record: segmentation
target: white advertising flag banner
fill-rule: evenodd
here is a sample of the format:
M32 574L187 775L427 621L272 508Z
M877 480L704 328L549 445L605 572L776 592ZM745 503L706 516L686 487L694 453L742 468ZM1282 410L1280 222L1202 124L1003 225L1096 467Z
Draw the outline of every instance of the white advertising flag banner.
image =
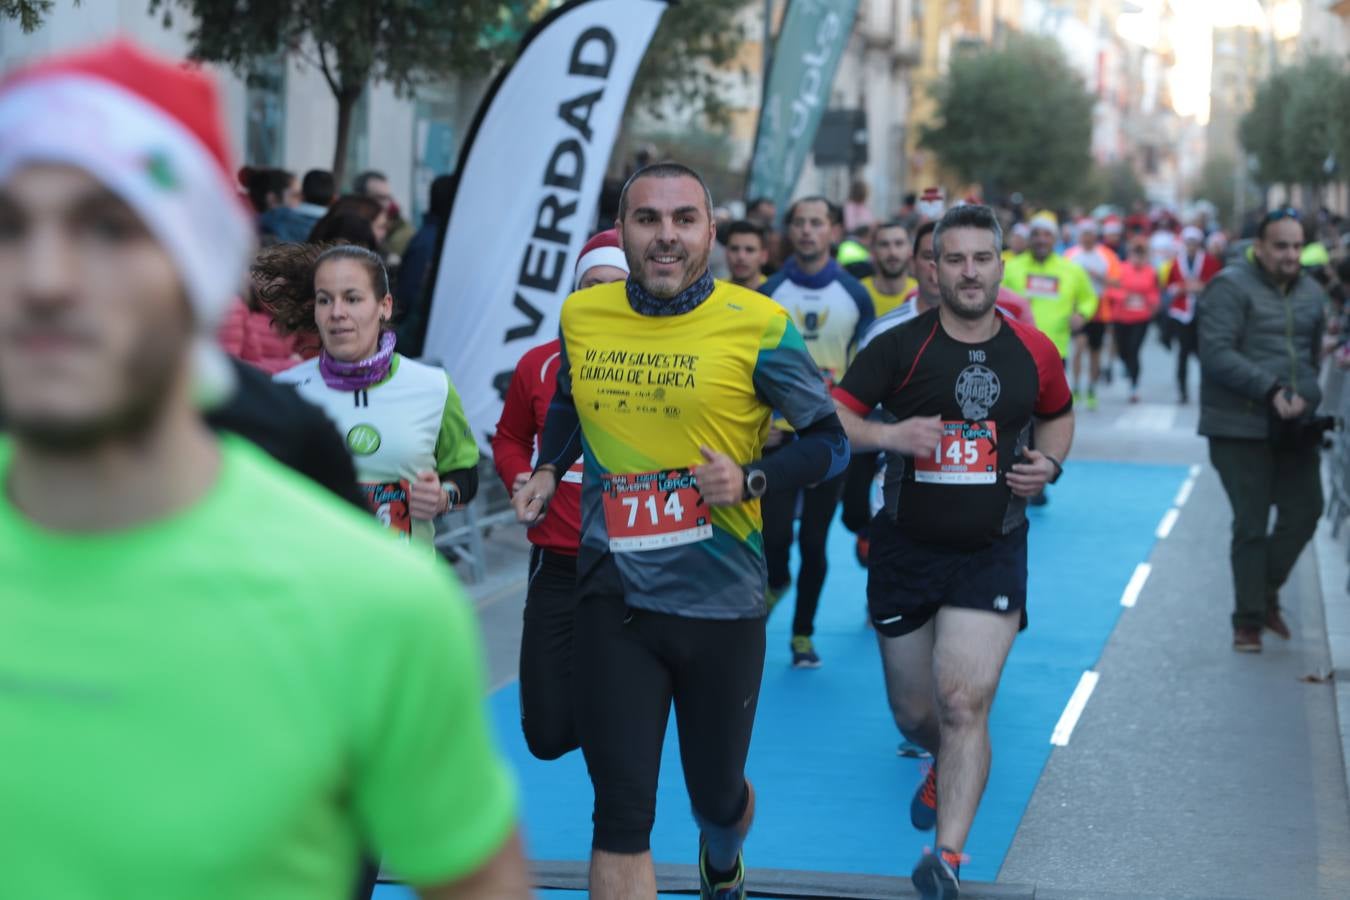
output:
M667 0L574 0L549 14L524 38L517 60L499 76L482 104L459 157L458 180L434 285L423 359L445 366L460 394L469 421L482 447L494 430L514 366L525 351L557 336L560 306L573 288L575 263L592 224L609 159L638 66L668 4Z

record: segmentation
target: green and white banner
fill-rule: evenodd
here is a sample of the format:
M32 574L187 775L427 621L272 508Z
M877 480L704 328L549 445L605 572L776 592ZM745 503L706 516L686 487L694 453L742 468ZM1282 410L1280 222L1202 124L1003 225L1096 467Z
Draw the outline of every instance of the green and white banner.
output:
M746 197L771 197L781 214L785 210L812 147L822 115L829 102L832 82L854 26L858 0L789 0L774 50L763 99Z

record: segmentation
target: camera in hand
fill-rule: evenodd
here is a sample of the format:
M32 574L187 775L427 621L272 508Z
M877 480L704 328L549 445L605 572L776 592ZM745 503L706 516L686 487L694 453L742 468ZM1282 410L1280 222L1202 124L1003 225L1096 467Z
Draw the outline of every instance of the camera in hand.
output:
M1277 449L1290 450L1304 449L1316 446L1325 447L1328 443L1328 434L1339 429L1340 425L1339 420L1333 416L1317 416L1288 420L1272 415L1270 422L1270 444Z

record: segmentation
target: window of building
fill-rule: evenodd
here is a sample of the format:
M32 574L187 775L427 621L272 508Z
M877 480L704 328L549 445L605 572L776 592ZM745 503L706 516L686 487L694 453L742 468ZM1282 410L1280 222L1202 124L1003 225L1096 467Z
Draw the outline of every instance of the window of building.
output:
M245 164L260 167L282 167L284 158L284 139L286 72L285 57L279 54L259 62L245 77L246 91L245 105L246 109Z

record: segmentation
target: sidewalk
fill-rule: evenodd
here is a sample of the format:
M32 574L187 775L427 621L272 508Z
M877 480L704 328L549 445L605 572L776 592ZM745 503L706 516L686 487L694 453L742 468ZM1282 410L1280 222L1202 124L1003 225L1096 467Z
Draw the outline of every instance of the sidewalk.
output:
M1000 873L1000 881L1035 883L1065 891L1118 891L1142 897L1338 898L1350 897L1350 820L1344 735L1350 684L1315 681L1332 669L1328 637L1341 666L1350 666L1350 621L1345 602L1345 539L1333 548L1326 533L1306 552L1281 596L1295 636L1288 643L1268 634L1262 655L1235 654L1230 645L1231 578L1228 561L1229 506L1200 439L1194 436L1195 409L1183 410L1153 439L1119 439L1117 423L1132 412L1109 390L1098 413L1079 416L1082 438L1074 455L1193 462L1199 474L1166 539L1159 541L1149 562L1153 567L1134 607L1126 610L1096 668L1100 679L1068 746L1055 749ZM1145 400L1164 406L1172 399L1169 361L1150 340L1145 362Z

